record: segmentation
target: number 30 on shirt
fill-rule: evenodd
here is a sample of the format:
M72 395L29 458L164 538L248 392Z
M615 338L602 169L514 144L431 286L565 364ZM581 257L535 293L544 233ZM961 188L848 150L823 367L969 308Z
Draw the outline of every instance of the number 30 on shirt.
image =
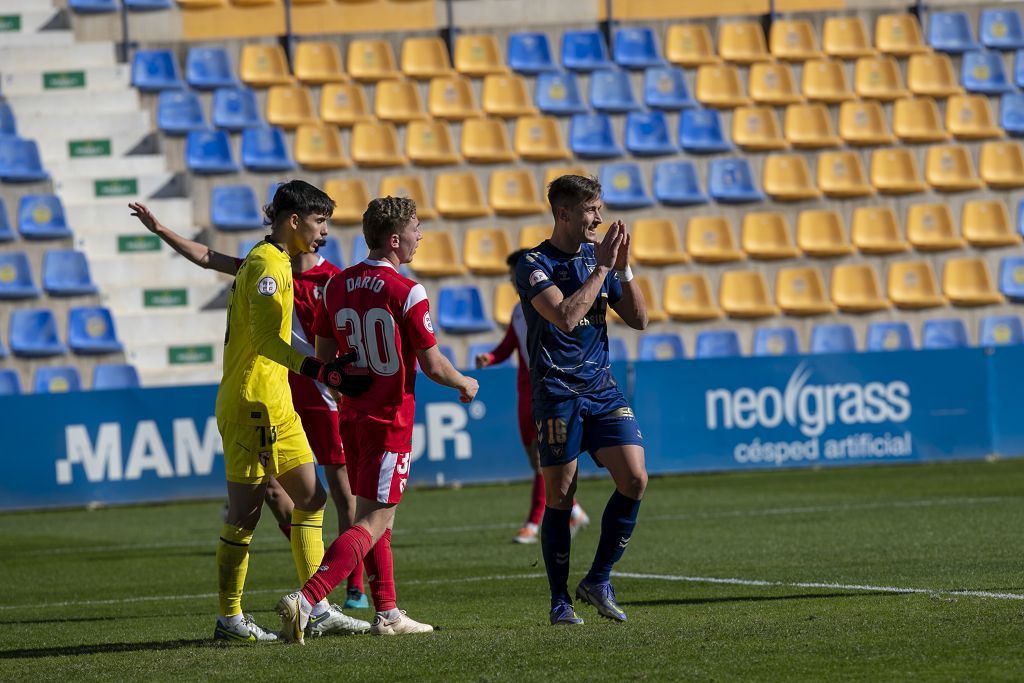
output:
M343 308L338 311L335 317L335 324L338 330L345 334L348 345L357 352L357 359L353 365L360 368L369 368L376 374L383 376L392 376L400 370L400 361L396 343L396 324L390 312L382 308L370 308L361 318L358 311L351 308Z

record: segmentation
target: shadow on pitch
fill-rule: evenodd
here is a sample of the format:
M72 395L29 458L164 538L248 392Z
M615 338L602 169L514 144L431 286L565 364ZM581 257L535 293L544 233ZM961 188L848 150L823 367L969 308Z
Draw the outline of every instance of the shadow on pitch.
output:
M769 596L736 596L697 598L663 599L619 601L621 606L657 606L696 605L722 603L762 602L775 601L827 599L872 596L884 596L893 594L881 591L858 591L856 592L815 593L796 594Z
M0 650L0 659L29 659L62 656L71 656L133 652L170 650L197 647L217 648L224 646L209 639L180 639L176 640L129 643L111 643L43 648L31 648L7 650Z

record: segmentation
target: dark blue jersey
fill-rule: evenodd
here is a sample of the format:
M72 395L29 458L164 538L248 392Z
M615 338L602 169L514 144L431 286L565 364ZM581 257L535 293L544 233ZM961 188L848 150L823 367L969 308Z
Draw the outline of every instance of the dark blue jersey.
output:
M600 391L615 384L610 371L606 319L607 307L618 302L622 295L622 285L613 270L609 272L593 305L583 318L571 332L565 333L544 318L530 302L538 293L555 285L566 299L579 290L596 267L595 245L584 243L576 254L567 254L545 241L522 257L516 269L515 279L527 326L527 339L534 402L542 402L576 397Z

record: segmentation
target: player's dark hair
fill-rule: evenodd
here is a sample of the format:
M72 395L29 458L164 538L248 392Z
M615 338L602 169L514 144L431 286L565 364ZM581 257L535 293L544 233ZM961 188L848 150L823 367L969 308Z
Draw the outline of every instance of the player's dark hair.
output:
M514 271L517 266L519 261L522 257L524 255L530 251L529 249L520 249L513 252L507 257L506 262L510 269Z
M551 182L548 187L548 200L552 208L553 215L558 207L569 208L574 208L585 202L601 196L602 192L601 184L596 177L590 177L575 175L563 175Z
M415 201L409 198L388 196L374 199L369 203L362 217L363 235L369 249L379 249L385 247L391 235L397 234L416 214L416 206Z
M304 181L295 179L279 185L270 204L263 207L265 225L273 225L278 218L295 214L304 217L315 214L330 217L333 213L336 204L327 194L320 189Z

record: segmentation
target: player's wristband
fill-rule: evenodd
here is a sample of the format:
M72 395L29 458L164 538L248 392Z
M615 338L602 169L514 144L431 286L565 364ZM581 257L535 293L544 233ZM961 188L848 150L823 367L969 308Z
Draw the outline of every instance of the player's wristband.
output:
M624 270L617 270L615 271L619 278L623 282L629 282L633 280L634 276L630 266L628 264Z

